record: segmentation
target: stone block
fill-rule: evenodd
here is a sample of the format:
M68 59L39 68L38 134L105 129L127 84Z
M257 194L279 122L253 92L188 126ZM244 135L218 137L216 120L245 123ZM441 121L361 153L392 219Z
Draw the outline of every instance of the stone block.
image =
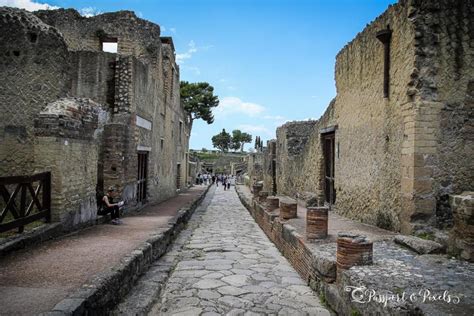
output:
M344 233L342 232L338 234L337 243L337 256L336 254L337 268L340 269L348 269L353 266L362 265L371 265L373 262L373 242L369 240L365 236L354 233Z
M280 218L284 220L295 218L297 217L297 203L295 200L288 198L283 198L285 199L280 199Z
M462 259L474 262L474 218L473 214L474 204L474 192L464 192L459 195L451 195L449 200L453 213L453 220L454 226L451 235L451 243L457 252L459 252Z
M328 212L329 208L324 206L322 207L308 207L306 215L306 237L309 239L323 239L327 237L328 233Z
M275 196L268 196L267 199L267 207L269 211L272 211L278 208L279 208L279 198Z
M257 183L252 186L253 195L254 199L258 199L259 195L259 194L263 189L263 184L261 184Z
M398 235L394 237L394 242L407 247L411 249L419 254L429 254L442 253L444 249L443 245L431 240L427 240L423 239L413 236Z
M268 195L269 197L269 192L267 191L260 191L258 197L258 201L261 203L265 203L267 199Z

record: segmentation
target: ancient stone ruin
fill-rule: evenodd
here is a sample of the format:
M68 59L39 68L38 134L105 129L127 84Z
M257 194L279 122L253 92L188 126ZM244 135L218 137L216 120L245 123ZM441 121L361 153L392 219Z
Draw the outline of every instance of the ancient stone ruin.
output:
M190 181L187 156L190 128L187 115L180 103L179 88L179 68L175 61L174 41L169 37L161 37L158 25L139 18L131 11L107 13L87 18L72 9L37 11L32 13L19 9L1 7L0 12L0 81L0 103L2 115L0 122L0 176L28 175L50 170L52 179L52 221L62 221L67 228L93 221L97 215L97 198L110 186L115 186L128 208L135 208L150 202L162 201L174 195Z
M449 201L451 196L472 190L474 182L474 70L472 66L474 53L472 16L474 9L471 1L447 1L402 1L392 6L372 22L337 54L335 69L337 94L319 120L286 123L277 129L277 139L269 142L263 152L250 155L248 169L250 178L265 184L262 190L292 197L315 206L327 204L335 213L372 225L406 234L433 235L450 229L453 224L453 208ZM454 217L458 227L462 217L459 210Z

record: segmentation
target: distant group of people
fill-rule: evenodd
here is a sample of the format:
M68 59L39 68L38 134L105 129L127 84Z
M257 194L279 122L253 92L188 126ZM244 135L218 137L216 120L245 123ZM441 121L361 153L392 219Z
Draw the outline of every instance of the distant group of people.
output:
M196 178L196 184L205 185L210 185L208 184L214 185L215 183L216 187L219 187L219 183L223 186L224 190L229 190L231 186L231 185L235 186L235 176L231 175L223 174L214 174L204 173L202 174L198 174Z

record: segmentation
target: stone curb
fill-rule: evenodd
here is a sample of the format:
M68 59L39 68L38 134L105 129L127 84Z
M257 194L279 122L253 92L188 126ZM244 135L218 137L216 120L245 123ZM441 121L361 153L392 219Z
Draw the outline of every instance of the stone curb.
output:
M39 315L94 315L105 314L117 304L130 290L138 279L140 275L146 271L153 262L164 254L173 240L185 226L196 208L201 202L209 190L209 185L193 202L186 206L179 209L177 214L168 222L168 227L159 229L148 239L128 255L122 258L121 262L109 271L98 274L73 293L55 305L51 311Z
M99 215L94 219L81 224L71 229L64 226L62 222L55 222L42 225L28 232L24 233L20 236L14 236L4 241L0 242L0 257L5 256L12 252L38 244L48 240L58 238L91 226L107 223L111 219L109 215Z
M354 306L347 291L344 291L344 285L352 285L347 279L349 277L343 272L340 280L336 282L336 266L335 259L324 255L324 250L320 253L309 249L304 243L303 236L297 233L295 228L288 223L280 222L275 215L269 213L259 204L250 202L243 193L237 189L238 197L258 224L283 255L314 291L323 296L328 306L339 314L344 315L358 310L354 307L360 308L360 306ZM384 309L383 314L392 315L419 315L419 310L411 304L407 303L405 305L392 309ZM365 308L363 315L378 315L383 312L374 310L379 307L368 304ZM306 271L306 267L300 263L304 257L309 258L310 266L312 271ZM291 253L287 253L287 249L297 250L297 259ZM266 230L269 223L271 226L271 233ZM333 250L335 253L335 246Z
M61 236L65 234L64 229L62 223L54 223L42 225L36 228L31 231L25 233L20 236L16 236L9 238L1 243L0 244L0 257L6 256L8 254L14 251L22 249L35 244L41 243L47 240L55 238Z

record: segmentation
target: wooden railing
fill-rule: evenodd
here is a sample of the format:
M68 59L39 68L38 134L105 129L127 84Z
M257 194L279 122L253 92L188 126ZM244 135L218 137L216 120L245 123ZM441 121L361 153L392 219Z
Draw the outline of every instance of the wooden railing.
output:
M22 176L0 177L0 203L0 211L0 233L16 228L22 233L25 225L41 219L45 217L46 222L50 222L51 218L51 172L46 172L28 176Z

